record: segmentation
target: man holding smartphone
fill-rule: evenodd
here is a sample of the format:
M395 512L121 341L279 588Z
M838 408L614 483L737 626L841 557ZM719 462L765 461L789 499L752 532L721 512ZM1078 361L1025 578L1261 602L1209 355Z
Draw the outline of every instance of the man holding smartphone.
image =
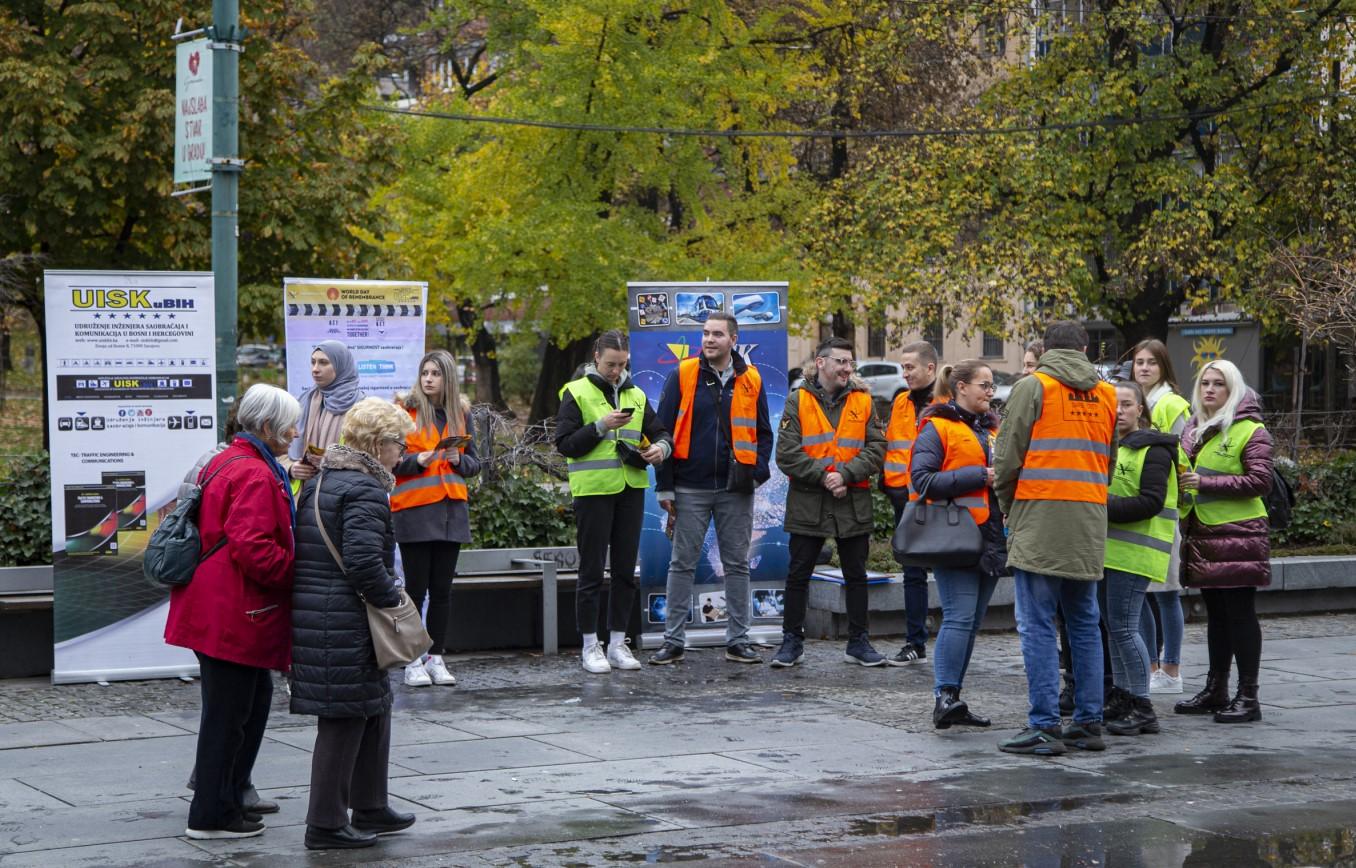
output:
M667 617L664 644L649 662L658 666L682 660L696 567L709 526L714 518L723 575L727 613L726 660L754 664L763 662L749 641L750 601L748 552L751 544L754 489L768 479L773 440L765 391L758 370L734 350L738 334L737 320L730 312L712 311L703 325L701 356L683 360L664 385L657 416L660 426L673 432L674 454L657 470L657 498L673 522L672 556L667 581Z

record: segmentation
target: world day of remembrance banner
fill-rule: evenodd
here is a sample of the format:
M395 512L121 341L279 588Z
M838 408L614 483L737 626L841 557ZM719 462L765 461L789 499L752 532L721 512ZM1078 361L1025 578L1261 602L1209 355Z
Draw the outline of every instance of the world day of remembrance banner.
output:
M710 313L719 310L734 313L740 326L736 349L760 371L767 399L774 444L787 394L787 283L707 283L628 283L628 296L632 377L657 410L664 383L683 359L701 353L701 329ZM780 639L786 574L789 563L788 539L783 526L788 481L771 461L771 478L755 492L753 530L750 552L752 636L769 641ZM660 645L667 609L665 586L672 545L664 532L666 514L661 512L652 487L647 493L640 549L640 587L645 648ZM688 643L695 645L723 644L726 614L723 572L713 526L709 528L694 579Z
M142 576L142 555L150 535L173 506L181 482L198 457L215 446L215 326L213 277L211 273L46 271L45 278L54 579L54 683L197 675L198 663L190 650L165 645L163 638L169 593Z
M325 340L339 340L351 350L357 363L361 387L370 396L390 398L398 391L407 391L416 380L418 364L424 353L427 282L286 278L284 285L285 336L287 351L287 389L296 396L311 385L310 357L315 345Z

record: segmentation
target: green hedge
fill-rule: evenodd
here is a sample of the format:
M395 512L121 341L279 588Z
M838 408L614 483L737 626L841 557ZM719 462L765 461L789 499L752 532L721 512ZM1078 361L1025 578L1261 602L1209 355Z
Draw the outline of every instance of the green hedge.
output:
M1272 536L1274 547L1286 549L1318 547L1356 549L1356 452L1348 451L1329 456L1302 459L1299 464L1283 459L1277 461L1277 468L1296 488L1296 501L1290 526L1282 531L1275 531Z
M543 480L541 474L533 473L525 475L500 475L475 482L468 496L473 548L532 548L540 546L569 546L575 542L573 513L569 494L556 484Z
M0 460L0 566L22 566L52 563L51 539L49 460L45 450L9 456Z

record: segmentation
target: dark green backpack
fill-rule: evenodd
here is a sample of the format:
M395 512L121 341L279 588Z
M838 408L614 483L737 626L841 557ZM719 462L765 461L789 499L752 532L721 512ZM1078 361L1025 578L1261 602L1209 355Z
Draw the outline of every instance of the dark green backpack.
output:
M159 585L169 588L187 585L192 579L198 566L224 545L227 540L225 533L207 552L202 552L200 534L197 524L203 488L229 464L245 456L237 456L226 461L205 480L179 499L175 509L162 520L150 539L144 552L143 571L146 578Z

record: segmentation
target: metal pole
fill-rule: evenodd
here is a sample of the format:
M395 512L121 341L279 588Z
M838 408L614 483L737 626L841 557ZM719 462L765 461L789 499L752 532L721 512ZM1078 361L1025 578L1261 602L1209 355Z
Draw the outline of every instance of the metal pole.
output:
M238 279L237 259L239 174L242 167L238 152L239 57L240 53L239 0L213 0L213 149L211 194L212 268L214 276L216 323L217 424L218 436L223 437L227 412L236 399L238 380L235 359L237 341Z

